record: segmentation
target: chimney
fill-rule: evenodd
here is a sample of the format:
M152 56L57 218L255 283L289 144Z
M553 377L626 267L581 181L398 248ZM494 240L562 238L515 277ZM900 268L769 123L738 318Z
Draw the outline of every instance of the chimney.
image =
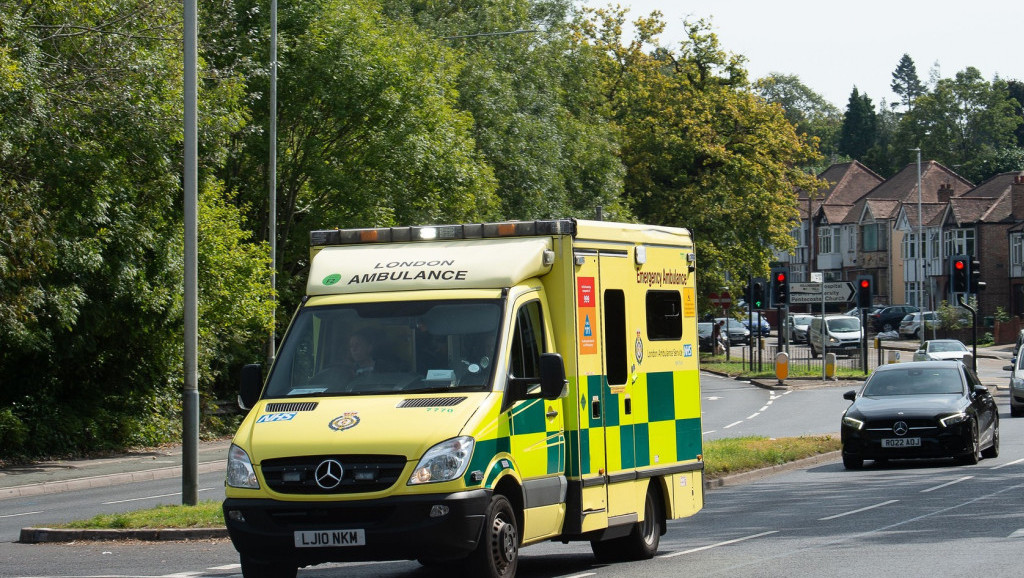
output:
M1013 220L1017 222L1024 221L1024 170L1022 172L1014 176L1010 194L1011 200L1011 212Z
M945 204L949 203L950 199L953 195L953 189L952 185L948 182L941 184L937 192L937 202L941 204Z

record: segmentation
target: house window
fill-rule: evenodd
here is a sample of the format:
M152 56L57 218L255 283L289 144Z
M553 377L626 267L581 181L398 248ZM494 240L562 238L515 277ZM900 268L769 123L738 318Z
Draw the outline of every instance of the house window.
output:
M861 228L862 250L865 252L883 251L888 249L888 232L887 223L874 223L862 225Z
M956 229L944 231L945 253L948 256L962 255L976 256L975 237L975 233L974 229Z
M1016 266L1024 265L1024 234L1014 234L1010 236L1010 251L1011 265Z
M839 227L821 227L818 232L819 242L818 252L821 254L834 253L839 252L839 244L840 234Z

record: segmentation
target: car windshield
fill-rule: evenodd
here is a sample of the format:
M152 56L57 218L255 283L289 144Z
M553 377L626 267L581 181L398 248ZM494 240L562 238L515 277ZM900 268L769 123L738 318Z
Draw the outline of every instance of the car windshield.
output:
M803 325L809 325L812 320L812 316L808 315L803 315L799 316L795 316L791 318L794 325L802 326Z
M376 394L397 391L406 392L459 389L480 391L489 388L502 304L497 300L466 300L462 301L418 301L367 303L338 306L302 308L289 329L269 378L265 397L287 397Z
M698 325L698 335L711 335L713 331L713 323L701 322Z
M928 348L930 352L960 352L967 351L966 347L960 343L956 342L930 342Z
M963 389L960 372L957 368L949 367L939 367L935 368L897 368L876 372L865 385L863 396L878 397L902 395L961 394Z
M829 330L835 332L849 332L858 331L860 328L859 320L850 318L838 318L834 319L829 319L827 323Z

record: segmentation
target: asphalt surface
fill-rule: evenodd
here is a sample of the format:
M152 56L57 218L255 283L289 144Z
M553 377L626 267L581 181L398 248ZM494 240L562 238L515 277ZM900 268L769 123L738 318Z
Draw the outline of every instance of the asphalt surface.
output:
M57 460L0 468L0 500L119 485L134 482L181 477L183 452L179 445L163 448L130 451L113 456L95 459ZM20 541L28 543L99 539L175 540L227 537L224 528L204 529L141 530L71 530L47 528L22 528ZM753 482L786 470L808 467L814 464L839 459L838 451L779 466L706 481L706 487L712 488ZM199 443L197 454L198 473L224 471L230 439ZM1011 359L1013 344L979 349L979 358ZM891 347L914 351L916 342L894 342ZM758 385L765 387L779 387L774 383L766 382ZM814 386L805 381L795 387Z

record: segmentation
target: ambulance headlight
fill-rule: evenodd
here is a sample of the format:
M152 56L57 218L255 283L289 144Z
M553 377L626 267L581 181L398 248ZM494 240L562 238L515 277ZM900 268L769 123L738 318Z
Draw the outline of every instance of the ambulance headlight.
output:
M461 477L468 468L475 443L473 437L463 436L441 442L428 450L422 457L409 480L408 485L450 481Z
M230 446L227 466L226 485L231 487L253 489L259 489L259 484L252 464L246 452L241 448L233 444Z

